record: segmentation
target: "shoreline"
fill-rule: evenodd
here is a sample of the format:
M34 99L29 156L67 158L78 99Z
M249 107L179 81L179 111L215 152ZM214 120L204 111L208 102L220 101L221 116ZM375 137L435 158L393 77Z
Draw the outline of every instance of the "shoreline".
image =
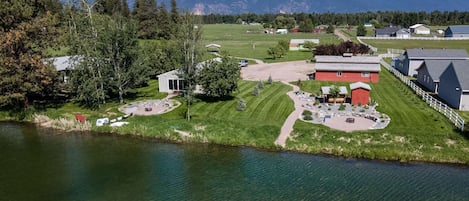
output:
M272 143L272 147L259 147L247 145L236 145L225 143L203 142L204 141L190 140L192 138L181 136L181 139L172 139L171 136L146 136L136 133L128 133L122 134L114 132L107 132L95 131L91 129L87 130L67 130L63 128L51 127L44 126L33 121L5 120L0 120L0 122L25 123L30 124L42 129L49 129L79 135L83 135L83 134L95 137L104 136L118 137L123 139L130 138L151 142L175 144L211 145L227 147L246 148L262 151L280 153L284 152L289 153L301 154L318 156L348 160L363 160L373 162L382 162L403 165L414 165L423 164L444 165L458 167L469 168L469 163L441 161L436 160L432 161L428 160L409 160L391 159L371 158L351 156L322 152L311 152L279 147Z

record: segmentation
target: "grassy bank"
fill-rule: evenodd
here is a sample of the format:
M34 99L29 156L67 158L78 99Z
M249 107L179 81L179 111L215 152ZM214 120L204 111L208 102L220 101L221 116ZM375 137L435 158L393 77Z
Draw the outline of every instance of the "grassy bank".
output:
M469 143L467 138L459 132L440 114L430 108L422 101L408 88L387 71L383 69L381 73L379 83L372 84L371 98L378 102L378 111L388 114L392 120L389 126L382 130L361 131L349 133L332 130L320 125L315 125L297 121L294 128L294 138L287 143L287 147L293 150L314 153L325 153L337 155L389 160L414 161L430 161L469 164ZM305 81L301 89L310 92L317 92L320 86L332 84L340 85L342 83L327 83L315 81Z
M214 43L219 44L223 47L220 49L228 51L232 55L240 57L253 58L263 60L268 63L285 61L304 60L309 59L313 56L310 52L294 51L288 51L286 56L283 58L272 60L267 53L268 48L276 45L279 40L302 39L319 39L321 44L336 44L341 42L335 35L331 34L294 33L284 34L265 34L262 26L227 24L217 24L213 25L203 25L203 45Z
M98 132L110 132L125 135L135 135L172 141L212 143L239 146L248 146L275 149L274 142L286 117L293 111L293 101L285 95L292 87L276 82L270 85L266 83L257 97L252 95L253 89L259 82L245 81L240 81L238 91L231 97L224 100L214 100L201 96L190 108L192 118L191 122L183 118L187 107L185 104L170 112L162 115L148 116L136 116L126 119L131 124L118 128L112 128L107 126L101 127L92 126L90 130ZM72 102L58 105L36 106L34 112L40 115L44 115L56 120L53 124L58 125L65 120L74 120L74 114L78 113L84 115L90 123L94 124L96 119L105 117L114 118L123 115L117 109L119 104L115 102L109 102L99 109L94 110L83 108ZM145 99L160 99L166 96L165 92L160 94L157 89L158 81L152 81L148 87L140 88L132 98L127 100L128 103ZM245 99L247 107L245 111L236 111L239 98ZM174 129L182 130L190 134L190 136L184 136L177 133ZM0 118L4 120L9 116L7 112L2 111ZM183 98L175 98L184 103ZM26 119L32 121L32 116Z

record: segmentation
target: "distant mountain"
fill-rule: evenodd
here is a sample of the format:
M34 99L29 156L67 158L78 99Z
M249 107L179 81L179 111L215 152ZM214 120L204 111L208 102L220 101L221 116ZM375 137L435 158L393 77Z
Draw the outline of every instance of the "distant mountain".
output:
M430 12L435 10L444 11L451 11L455 10L462 11L469 11L469 0L177 0L179 10L187 10L192 11L198 14L208 14L212 13L223 14L254 13L262 14L265 13L293 13L297 12L314 13L324 13L328 12L341 13L351 13L373 11L425 11ZM133 5L134 0L129 0L129 5ZM167 5L169 5L169 0L164 0ZM163 0L157 0L158 3L162 2Z

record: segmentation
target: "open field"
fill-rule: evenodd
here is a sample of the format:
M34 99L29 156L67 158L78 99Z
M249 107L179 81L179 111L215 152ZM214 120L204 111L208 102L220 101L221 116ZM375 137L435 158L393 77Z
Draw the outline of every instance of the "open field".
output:
M362 41L374 47L378 47L378 52L385 52L389 49L401 49L422 48L426 48L430 49L431 48L440 49L444 48L449 49L466 49L469 53L469 40L456 40L452 41L436 40L378 40L362 39Z
M297 121L295 125L294 139L287 143L287 147L296 150L315 153L327 153L337 155L394 160L415 160L469 163L469 143L466 137L455 130L449 122L440 114L430 108L423 102L408 88L383 68L379 83L372 84L372 98L378 102L378 111L388 114L391 119L390 125L382 130L361 131L348 133L332 130L320 125L315 125ZM314 93L319 91L320 86L333 84L349 86L347 83L341 83L310 81L303 81L302 90Z
M301 60L311 59L312 55L310 52L304 51L288 51L286 56L283 58L272 60L267 53L268 48L276 45L279 40L302 39L319 39L321 44L336 44L341 42L335 35L331 34L294 33L284 34L264 34L262 26L228 24L218 24L214 25L203 25L203 45L214 43L221 45L223 50L228 51L231 55L240 57L253 58L263 60L268 63L275 62Z

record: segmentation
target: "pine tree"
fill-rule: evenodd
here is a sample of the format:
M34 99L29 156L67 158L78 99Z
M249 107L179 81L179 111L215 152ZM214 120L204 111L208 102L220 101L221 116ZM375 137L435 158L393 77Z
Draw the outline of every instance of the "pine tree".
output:
M31 102L53 92L57 79L55 68L43 62L43 51L54 42L58 35L58 23L57 16L50 13L45 10L44 1L39 0L34 2L22 0L16 1L4 1L0 2L0 12L2 15L0 22L0 107L14 107L19 109L28 107Z
M137 21L138 25L137 24L138 34L139 38L144 39L155 39L157 36L157 28L158 30L157 23L157 19L158 9L156 1L152 0L137 0L134 5L133 16L136 21Z

